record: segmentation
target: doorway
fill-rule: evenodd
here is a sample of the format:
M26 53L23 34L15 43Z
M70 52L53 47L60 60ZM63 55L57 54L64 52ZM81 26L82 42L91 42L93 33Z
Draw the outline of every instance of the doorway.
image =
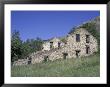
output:
M90 49L89 45L86 45L86 54L89 54L90 53Z
M54 48L53 47L53 42L50 42L50 49Z
M47 62L48 60L48 56L44 56L44 62Z
M32 58L30 56L28 59L28 64L31 64Z
M67 59L68 53L63 53L63 59Z
M76 56L78 59L80 52L80 50L76 50Z

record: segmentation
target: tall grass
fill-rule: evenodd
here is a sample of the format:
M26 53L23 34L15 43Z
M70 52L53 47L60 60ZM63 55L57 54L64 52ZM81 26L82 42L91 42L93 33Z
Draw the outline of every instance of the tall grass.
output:
M11 69L11 76L14 77L96 77L100 76L100 58L99 54L96 54L88 57L80 58L75 58L63 60L63 59L58 60L51 62L50 60L50 62L35 64L31 65L19 66L12 66Z

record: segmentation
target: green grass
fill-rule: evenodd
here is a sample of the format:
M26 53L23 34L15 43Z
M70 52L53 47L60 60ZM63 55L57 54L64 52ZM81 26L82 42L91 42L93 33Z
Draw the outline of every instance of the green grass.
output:
M50 60L50 62L35 64L31 65L19 66L12 66L11 69L11 76L14 77L99 77L100 75L100 58L99 54L96 54L88 57L80 58L73 59L75 58L63 60L59 59L61 60L57 60L52 62Z

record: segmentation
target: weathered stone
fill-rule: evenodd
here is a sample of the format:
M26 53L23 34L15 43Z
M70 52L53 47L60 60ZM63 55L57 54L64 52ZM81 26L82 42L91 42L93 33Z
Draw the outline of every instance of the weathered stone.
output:
M48 41L43 44L43 50L41 51L36 52L31 54L30 56L31 58L31 62L32 64L39 63L44 61L45 57L48 57L49 60L53 61L57 59L75 58L79 58L84 56L88 56L98 51L98 44L97 39L90 34L87 30L83 28L78 28L80 29L76 29L73 34L71 34L67 35L66 39L67 43L66 44L62 42L59 38L54 38ZM14 65L24 65L28 64L29 59L28 58L24 60L21 60L15 61ZM86 37L89 36L89 38ZM78 41L76 39L77 37ZM86 41L89 40L88 42ZM60 42L60 46L59 44Z

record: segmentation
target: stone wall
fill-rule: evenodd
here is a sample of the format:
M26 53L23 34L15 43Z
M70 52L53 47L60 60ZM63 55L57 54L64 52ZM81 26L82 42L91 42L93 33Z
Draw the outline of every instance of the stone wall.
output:
M63 47L59 48L55 47L58 49L49 50L51 51L47 50L49 51L44 51L44 54L42 50L42 54L41 55L35 54L38 55L32 58L34 62L33 63L39 62L43 61L45 56L48 56L48 59L52 61L57 59L62 58L63 60L64 56L64 52L65 53L69 54L65 57L70 58L77 58L76 54L76 50L80 50L79 55L78 53L78 57L87 56L92 55L90 54L94 54L93 53L98 51L98 47L97 40L94 38L96 37L94 37L86 30L82 28L78 29L76 29L74 33L70 35L68 35L67 40L67 45L66 43ZM76 34L80 34L80 42L76 42ZM90 42L88 43L86 43L86 35L90 35ZM86 45L90 47L90 50L88 54L86 52Z
M42 51L46 50L50 50L50 42L46 42L43 44L43 48Z
M68 45L70 50L81 50L80 55L80 56L84 56L82 55L86 56L92 54L94 52L98 51L98 46L96 38L92 36L88 31L82 28L78 29L76 29L74 33L71 35L70 34L67 40L67 45ZM86 45L90 46L90 53L88 54L86 54ZM80 42L76 42L76 34L80 34ZM90 35L89 38L90 36L90 42L88 43L86 43L86 35Z
M16 61L12 64L15 66L20 65L27 65L28 63L28 59L20 59Z
M41 51L35 52L30 55L32 65L33 64L43 62L47 56L48 60L53 61L57 59L70 58L79 58L84 56L88 56L98 51L98 46L96 38L91 35L86 29L82 28L78 29L76 29L73 34L69 35L66 37L67 41L67 42L65 45L64 43L59 40L61 39L55 38L47 42L45 42L43 46L45 48ZM15 65L17 65L18 62L18 65L24 64L28 64L28 57L26 61L25 59L25 63L21 63L23 62L22 60L20 64L18 61ZM78 42L76 42L76 34L80 34L80 41ZM90 40L88 44L86 41L86 35L89 35ZM55 48L51 49L50 48L50 42L53 42L53 47ZM88 53L86 53L87 49L86 51L86 46L89 46L90 50L89 49ZM59 49L58 46L58 42L61 42L61 46Z
M60 47L63 47L64 45L64 44L60 39L55 37L55 38L52 39L48 41L44 42L43 46L43 50L42 51L46 50L50 50L51 49L50 46L50 42L53 42L53 48L58 48L58 43L60 43Z

